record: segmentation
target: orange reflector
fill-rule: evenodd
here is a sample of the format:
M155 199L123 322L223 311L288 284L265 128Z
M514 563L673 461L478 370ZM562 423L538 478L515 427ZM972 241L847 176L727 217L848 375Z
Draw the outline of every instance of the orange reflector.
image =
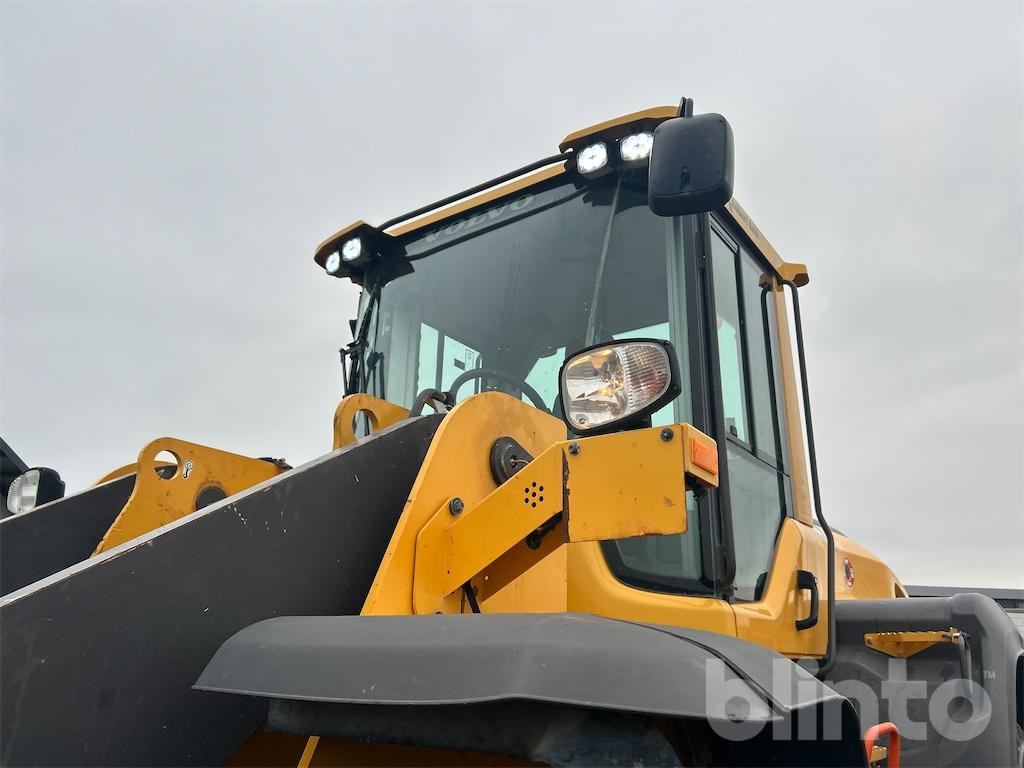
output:
M691 445L692 461L694 465L706 471L717 475L719 469L717 448L713 445L709 445L695 437L691 437Z

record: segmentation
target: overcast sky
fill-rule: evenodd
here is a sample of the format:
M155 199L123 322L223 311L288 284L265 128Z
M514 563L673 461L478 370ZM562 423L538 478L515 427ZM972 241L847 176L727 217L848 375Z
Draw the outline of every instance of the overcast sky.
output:
M0 289L0 434L31 464L55 466L75 491L129 460L151 439L167 434L245 454L283 456L296 465L331 449L331 416L342 391L337 348L346 341L357 293L347 282L329 279L310 260L316 243L357 218L378 222L551 153L565 134L605 118L691 96L698 110L726 114L736 136L736 195L786 260L808 263L812 281L802 294L824 504L832 522L887 560L906 583L1024 587L1024 117L1024 22L1021 3L680 3L653 5L442 3L24 3L2 2L2 181Z

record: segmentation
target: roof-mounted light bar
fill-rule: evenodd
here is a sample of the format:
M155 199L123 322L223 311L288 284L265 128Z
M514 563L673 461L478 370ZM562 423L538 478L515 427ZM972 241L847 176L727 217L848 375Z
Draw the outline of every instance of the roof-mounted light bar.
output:
M560 150L574 152L578 172L588 179L596 179L619 168L630 169L642 167L648 163L653 145L653 131L662 121L678 116L678 107L665 106L634 113L600 123L570 134L560 144Z
M598 178L619 168L641 167L649 161L654 128L663 121L677 115L677 108L665 106L637 112L600 123L570 134L559 144L559 154L538 160L523 167L385 222L376 227L360 220L329 237L316 249L315 260L330 276L351 278L360 283L364 267L380 254L389 230L395 227L403 234L424 224L459 213L465 208L482 202L471 198L517 179L533 171L547 170L560 163L557 173L576 170L588 180Z
M314 259L328 274L334 277L351 277L379 254L383 238L388 237L380 229L360 220L332 235L317 248Z
M640 131L626 135L609 147L609 143L602 140L583 146L576 154L576 165L579 172L588 179L595 179L613 171L617 167L628 169L642 167L648 163L653 145L653 133L649 131ZM613 161L613 156L617 158L617 163Z

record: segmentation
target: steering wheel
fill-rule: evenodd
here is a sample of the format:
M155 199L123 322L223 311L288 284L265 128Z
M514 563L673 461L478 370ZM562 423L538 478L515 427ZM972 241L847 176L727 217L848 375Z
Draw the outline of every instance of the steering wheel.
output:
M526 395L534 406L546 413L551 413L543 399L537 391L525 381L501 371L489 368L479 367L465 371L455 378L449 389L452 401L461 386L467 382L476 379L497 379L515 388L522 394Z

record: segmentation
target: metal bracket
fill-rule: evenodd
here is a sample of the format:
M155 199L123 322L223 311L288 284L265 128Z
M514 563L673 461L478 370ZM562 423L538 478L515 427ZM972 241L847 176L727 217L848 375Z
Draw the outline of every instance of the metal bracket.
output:
M269 461L243 456L172 438L163 437L153 441L142 449L135 467L136 478L132 494L93 552L94 556L176 520L281 473L284 469ZM164 451L171 453L176 459L176 465L157 461L155 456ZM173 474L165 470L167 466L175 467Z
M333 450L355 442L357 438L353 426L354 419L360 414L365 414L369 421L371 431L377 431L409 417L409 410L384 400L362 393L345 396L337 406L333 421Z
M864 638L865 643L868 647L895 658L908 658L939 643L950 643L959 644L962 633L953 627L947 630L882 632L876 633L865 633Z
M685 490L717 485L717 473L710 471L707 455L714 452L714 441L688 424L628 431L555 443L477 504L468 503L457 517L449 513L450 499L443 503L417 534L412 604L417 614L446 610L446 598L486 570L488 577L481 586L482 599L509 583L564 543L683 533L687 528ZM538 541L529 538L541 528L549 534ZM674 433L669 441L661 434L667 429Z

